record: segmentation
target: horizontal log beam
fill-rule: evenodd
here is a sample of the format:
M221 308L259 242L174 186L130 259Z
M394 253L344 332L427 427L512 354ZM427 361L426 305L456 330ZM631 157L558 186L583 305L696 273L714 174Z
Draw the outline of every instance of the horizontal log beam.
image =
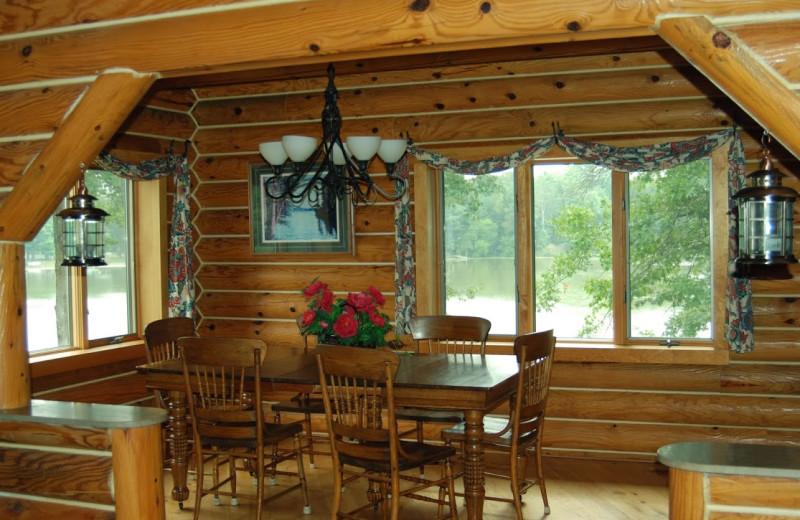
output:
M86 75L120 65L169 77L248 70L305 63L322 63L335 60L392 56L582 40L591 40L652 35L657 16L672 13L720 16L793 10L797 3L790 0L752 0L734 3L711 0L676 0L668 3L652 2L621 3L613 0L583 0L572 2L497 0L489 3L472 0L441 0L429 3L386 2L377 10L373 0L350 0L345 7L337 0L324 0L263 5L235 3L210 9L189 9L207 2L165 1L174 8L169 16L132 17L144 14L129 4L117 12L104 15L126 23L53 29L57 37L22 34L7 41L0 56L1 83L7 84ZM50 9L39 2L29 7L35 12ZM66 23L74 17L74 7Z

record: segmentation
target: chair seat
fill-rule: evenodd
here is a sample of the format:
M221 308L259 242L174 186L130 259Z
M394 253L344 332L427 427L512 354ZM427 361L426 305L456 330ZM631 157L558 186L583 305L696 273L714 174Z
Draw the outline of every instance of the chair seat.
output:
M400 420L412 420L426 422L456 423L464 420L464 413L454 410L437 410L414 408L398 408L396 411L396 417Z
M485 416L483 420L484 434L484 443L507 447L511 445L511 431L510 429L501 436L499 434L508 424L508 419L504 417ZM466 426L463 421L453 426L442 431L442 439L448 441L462 442L466 439L464 431Z
M304 413L315 414L324 414L325 412L324 402L318 398L301 398L272 404L271 407L273 411L291 413L306 414Z
M403 471L416 468L422 465L433 464L445 458L453 457L456 452L454 447L445 445L432 445L410 441L402 441L399 462L399 470ZM340 454L340 460L342 463L359 467L372 471L383 473L389 473L391 470L388 455L390 449L388 444L386 448L387 458L385 461L378 461L350 456L345 454ZM403 456L403 451L408 456Z
M293 437L303 432L303 424L299 422L294 422L286 424L272 423L263 423L263 445L269 445L274 444ZM225 437L219 437L201 436L200 439L204 446L213 446L229 448L233 448L238 447L254 449L257 444L256 439L241 439Z

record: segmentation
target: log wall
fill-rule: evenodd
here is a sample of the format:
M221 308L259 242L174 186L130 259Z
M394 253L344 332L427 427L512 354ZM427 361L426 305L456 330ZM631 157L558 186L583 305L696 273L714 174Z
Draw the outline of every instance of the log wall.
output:
M341 74L336 79L344 122L343 134L374 133L393 138L407 131L418 145L459 158L477 159L515 150L551 133L556 121L567 135L619 145L676 140L713 132L736 123L744 127L749 171L758 168L760 131L752 121L675 53L651 40L641 41L652 49L531 60L517 54L505 61L499 52L494 63L425 67L396 72ZM387 202L355 209L356 255L252 254L250 241L248 167L263 162L257 152L259 142L275 140L288 133L319 135L319 116L326 79L321 66L319 76L193 89L199 99L191 113L198 125L194 140L198 155L194 164L197 243L200 331L204 335L261 337L274 346L298 341L294 319L306 306L299 291L317 276L338 292L361 290L371 284L393 293L393 205ZM666 443L694 440L796 444L800 441L800 377L796 322L798 283L794 280L785 283L755 282L756 352L731 356L729 365L597 362L570 358L569 363L556 360L544 445L553 455L652 460L658 447ZM797 175L798 163L780 148L772 150L783 170ZM381 179L380 161L374 161L371 174ZM555 149L547 158L557 159L564 153ZM786 184L800 188L794 175Z
M327 2L271 7L199 12L218 1L121 2L113 7L91 0L43 8L33 1L5 12L7 74L0 92L0 199L17 185L26 166L41 152L99 70L117 66L162 71L164 78L127 121L111 146L126 161L158 156L171 140L191 137L201 334L257 336L277 345L297 341L293 317L304 307L297 291L318 275L339 291L358 290L371 283L386 291L392 290L392 208L388 203L355 210L356 254L352 257L309 255L260 256L250 253L246 166L260 162L256 144L292 132L317 132L325 71L271 81L224 83L215 87L175 90L174 86L193 87L189 72L258 62L276 69L293 59L310 67L326 60L324 55L308 56L308 41L324 41L323 54L348 53L347 60L374 49L399 72L358 73L361 62L337 63L346 133L374 131L388 137L408 131L418 144L458 157L474 159L515 150L551 132L550 124L557 120L567 134L615 144L664 141L708 133L737 123L749 131L746 142L750 171L757 165L760 131L731 101L659 40L614 41L605 38L648 35L662 8L650 2L622 10L615 2L583 1L581 24L567 5L513 5L498 29L494 16L502 18L504 2L493 2L493 15L454 23L444 11L430 11L444 20L441 26L419 24L430 14L408 16L404 6L386 7L396 30L345 33L335 43L317 30L333 17L346 16ZM610 458L650 457L658 445L679 441L713 439L797 444L798 410L797 298L800 288L795 280L756 283L756 352L732 356L728 367L584 361L556 362L545 445L551 452ZM34 391L50 391L48 398L103 400L120 393L104 393L103 366L124 378L136 363L132 355L128 363L91 364L93 386L85 383L86 372L66 376L57 371L32 369ZM791 1L773 2L673 2L685 11L733 16L796 9ZM465 34L485 39L487 47L458 62L426 50L427 64L405 58L400 47L443 44L438 49L468 48ZM789 153L773 148L782 169L795 175L786 183L797 189L799 169ZM796 35L797 26L758 16L759 21L773 24L768 34ZM523 37L531 46L510 52L492 48ZM249 44L244 51L226 46L231 28ZM359 1L357 16L372 22L374 4ZM165 21L158 18L167 10L200 8ZM779 45L759 32L764 54ZM297 31L298 16L308 21L310 34ZM792 55L774 60L792 70ZM543 43L572 41L559 49ZM11 16L28 8L31 16ZM136 396L112 397L124 403ZM33 33L15 41L14 33Z

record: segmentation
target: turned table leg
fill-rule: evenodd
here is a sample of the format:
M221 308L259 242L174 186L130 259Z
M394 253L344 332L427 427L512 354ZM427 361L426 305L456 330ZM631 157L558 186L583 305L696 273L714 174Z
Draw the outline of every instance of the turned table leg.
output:
M476 410L466 410L465 415L465 442L464 447L465 463L463 479L467 509L467 519L472 520L478 520L482 519L483 508L485 496L485 481L483 459L483 449L482 442L484 433L483 426L483 412Z
M170 460L173 482L172 499L182 504L189 496L189 491L187 484L188 463L187 458L188 447L187 438L187 422L186 418L187 410L185 393L178 391L169 391L168 412L169 416L168 425Z

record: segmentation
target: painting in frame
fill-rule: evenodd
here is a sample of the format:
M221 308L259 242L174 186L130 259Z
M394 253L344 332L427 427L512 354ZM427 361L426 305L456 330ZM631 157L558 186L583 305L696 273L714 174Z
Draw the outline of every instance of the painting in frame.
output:
M352 225L352 207L348 197L326 199L321 197L313 204L306 198L299 202L294 202L288 198L274 199L266 193L267 182L275 182L273 171L269 165L251 165L249 188L250 200L251 240L253 253L335 253L354 254L354 239Z

